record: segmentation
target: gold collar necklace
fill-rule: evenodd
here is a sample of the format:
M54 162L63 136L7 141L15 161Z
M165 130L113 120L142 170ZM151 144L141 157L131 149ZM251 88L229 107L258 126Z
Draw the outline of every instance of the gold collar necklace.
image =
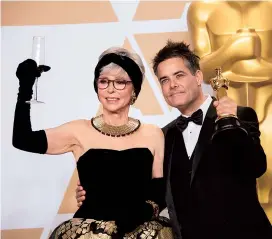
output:
M120 137L128 135L133 133L138 130L141 124L139 120L132 118L129 117L127 123L123 125L119 126L113 126L108 124L104 122L102 114L91 119L92 126L98 131L103 134L108 136L115 137Z

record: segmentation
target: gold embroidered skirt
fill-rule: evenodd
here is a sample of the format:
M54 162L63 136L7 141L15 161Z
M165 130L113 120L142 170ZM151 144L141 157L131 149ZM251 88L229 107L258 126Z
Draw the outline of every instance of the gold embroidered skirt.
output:
M50 236L49 239L115 239L119 238L117 228L114 221L99 221L91 219L86 219L74 218L64 222L57 227ZM146 222L138 227L132 232L126 234L121 238L128 239L173 239L172 231L168 219L164 217L160 217L154 220Z

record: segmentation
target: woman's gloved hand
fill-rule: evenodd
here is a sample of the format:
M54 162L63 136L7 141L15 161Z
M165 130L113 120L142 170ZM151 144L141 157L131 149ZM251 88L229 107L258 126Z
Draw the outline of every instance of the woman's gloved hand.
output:
M136 205L131 205L131 209L123 210L118 213L118 216L115 221L117 228L118 233L123 234L134 231L137 227L141 225L145 222L150 221L153 216L153 206L148 203L144 203L143 205L136 207L134 206Z
M46 72L52 69L48 66L44 65L37 66L37 64L34 60L30 59L27 59L18 65L16 73L16 75L19 80L19 85L20 85L19 89L18 100L24 100L22 101L30 100L33 92L32 89L33 86L37 77L40 77L42 72Z

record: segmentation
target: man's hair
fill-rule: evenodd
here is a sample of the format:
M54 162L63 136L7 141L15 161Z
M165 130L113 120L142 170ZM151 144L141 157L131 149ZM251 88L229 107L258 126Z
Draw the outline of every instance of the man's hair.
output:
M171 58L182 58L184 61L185 66L190 70L191 74L195 75L196 71L200 70L199 61L200 58L196 55L189 49L189 45L183 42L174 42L170 40L168 40L166 46L161 49L155 56L152 61L154 74L157 74L157 69L159 64L164 61Z

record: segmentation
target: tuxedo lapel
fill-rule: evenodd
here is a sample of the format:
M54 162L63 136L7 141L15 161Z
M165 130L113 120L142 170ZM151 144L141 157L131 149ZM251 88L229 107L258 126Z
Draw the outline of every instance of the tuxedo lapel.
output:
M180 239L182 238L180 228L177 217L174 204L172 192L171 177L171 171L173 159L173 152L176 141L177 132L175 125L171 126L173 127L170 127L165 135L165 148L164 169L164 175L166 178L166 201L169 215L171 220L172 230L175 238Z
M165 148L164 165L164 178L165 176L167 181L168 180L170 179L171 166L173 151L174 146L175 142L175 132L174 127L170 127L165 135Z
M195 174L201 158L204 148L210 143L211 137L214 131L214 123L217 116L215 107L213 105L213 100L210 105L207 112L205 117L203 123L200 133L195 149L192 168L191 184L192 184Z

